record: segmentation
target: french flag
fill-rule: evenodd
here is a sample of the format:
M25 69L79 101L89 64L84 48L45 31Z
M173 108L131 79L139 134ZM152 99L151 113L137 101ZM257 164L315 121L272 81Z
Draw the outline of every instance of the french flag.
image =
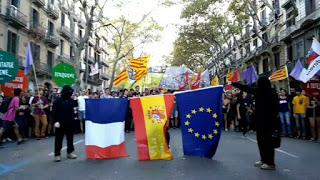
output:
M310 64L317 58L320 56L320 44L314 37L313 42L311 46L311 49L308 56L307 61L308 66Z
M128 155L126 150L125 141L124 129L125 125L125 121L128 111L129 101L123 98L114 99L110 98L108 99L90 99L86 100L86 109L85 138L86 151L87 159L109 159L127 157Z

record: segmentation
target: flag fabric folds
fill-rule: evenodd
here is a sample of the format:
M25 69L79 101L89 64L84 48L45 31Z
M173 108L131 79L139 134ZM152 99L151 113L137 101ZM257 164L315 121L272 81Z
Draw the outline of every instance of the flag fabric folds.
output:
M179 92L175 94L178 106L179 112L181 116L181 125L183 145L184 155L197 156L211 158L215 155L218 145L221 133L223 116L222 111L222 104L223 86L217 86L191 91Z
M232 82L233 81L233 77L234 73L233 72L229 70L226 76L226 77L227 82Z
M26 60L24 70L24 74L26 75L30 73L31 69L31 67L29 67L33 65L33 58L30 44L29 42L27 48L26 53Z
M294 78L295 79L300 81L300 77L301 73L302 72L304 68L300 60L297 60L297 61L294 68L293 69L290 74L290 76Z
M219 84L219 79L217 75L213 78L215 79L212 79L211 84L211 86L218 86Z
M276 71L269 77L270 81L278 81L283 80L287 78L288 78L288 73L287 66L283 66L282 68Z
M147 57L142 57L134 59L129 59L129 64L130 68L134 69L135 70L143 70L147 69L147 65L150 59L150 56L145 56Z
M314 60L320 56L320 43L314 38L313 37L313 41L311 47L311 48L308 54L307 63L308 65L312 63Z
M124 132L125 120L127 115L129 103L127 99L111 99L92 99L86 100L86 117L87 117L85 129L85 136L86 154L88 159L108 159L126 157L128 156L126 149L124 136Z
M242 73L242 79L245 80L248 85L250 85L254 83L258 80L258 76L254 66L252 64L247 70Z
M202 77L200 72L199 71L196 81L192 84L191 89L194 89L192 90L200 88Z
M235 69L233 73L232 82L238 82L239 80L239 70L237 69Z
M93 76L97 74L99 74L99 64L97 61L95 64L90 66L91 71L89 75L89 76Z
M300 80L305 83L307 82L317 74L320 70L320 56L313 61L312 62L309 66L308 69L306 69L304 68L301 73L299 77Z
M171 151L168 146L168 143L166 138L166 134L169 123L169 119L173 111L174 105L174 95L161 95L157 96L153 96L137 98L134 98L130 100L135 128L136 140L138 152L138 160L172 160L173 156Z
M126 82L128 80L129 76L128 72L127 70L123 70L117 77L114 81L114 85L117 86L118 86L124 82Z

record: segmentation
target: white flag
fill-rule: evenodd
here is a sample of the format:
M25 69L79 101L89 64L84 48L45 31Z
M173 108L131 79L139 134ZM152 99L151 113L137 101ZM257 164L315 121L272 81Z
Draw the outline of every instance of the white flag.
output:
M94 65L91 65L91 71L89 75L92 76L98 74L99 74L99 65L97 61Z
M320 56L314 60L309 66L308 69L306 69L304 68L301 73L299 79L305 83L307 82L317 74L320 70Z

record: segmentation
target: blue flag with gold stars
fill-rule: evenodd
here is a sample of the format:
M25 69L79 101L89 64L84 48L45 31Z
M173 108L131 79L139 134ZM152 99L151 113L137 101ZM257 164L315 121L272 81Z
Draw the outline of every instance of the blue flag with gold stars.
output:
M221 133L223 116L222 109L222 104L223 86L217 86L198 90L181 92L176 93L176 99L181 120L181 125L183 144L184 155L197 156L211 158L215 155L218 145Z

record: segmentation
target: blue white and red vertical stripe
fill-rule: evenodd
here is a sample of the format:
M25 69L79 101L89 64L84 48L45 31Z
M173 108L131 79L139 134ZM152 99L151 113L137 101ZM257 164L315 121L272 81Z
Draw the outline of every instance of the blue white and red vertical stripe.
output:
M85 139L86 151L87 159L109 159L127 157L128 155L126 150L125 141L124 128L129 104L127 99L87 99L86 102L86 114L87 120L85 124Z

